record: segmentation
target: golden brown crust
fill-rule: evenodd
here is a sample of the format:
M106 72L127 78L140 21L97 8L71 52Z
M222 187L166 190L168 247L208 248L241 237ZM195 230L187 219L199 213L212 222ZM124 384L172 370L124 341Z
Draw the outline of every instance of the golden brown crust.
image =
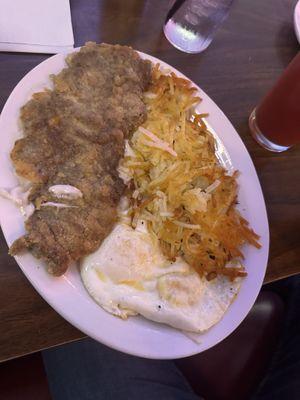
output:
M146 118L146 108L143 102L143 92L147 87L150 80L151 70L150 63L142 60L136 52L126 46L97 45L90 42L78 52L68 56L66 61L68 66L53 78L54 89L35 94L30 101L23 106L20 117L24 133L24 137L16 142L11 154L11 158L18 174L35 184L31 191L30 200L36 205L36 211L26 222L27 235L17 240L11 247L10 252L13 255L27 247L36 257L45 259L51 273L58 275L64 273L71 262L95 250L111 230L116 218L116 208L123 190L123 182L119 179L116 169L124 151L124 138L129 136ZM69 204L70 208L44 207L44 202L61 202L48 192L48 187L58 184L67 184L77 187L83 194L82 198L63 202Z

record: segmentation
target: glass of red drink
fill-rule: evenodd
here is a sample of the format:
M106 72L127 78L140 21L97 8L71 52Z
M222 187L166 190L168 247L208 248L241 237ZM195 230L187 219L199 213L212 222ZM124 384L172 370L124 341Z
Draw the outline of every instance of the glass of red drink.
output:
M286 150L296 143L300 143L300 51L297 56L291 62L281 76L271 91L266 95L258 106L254 110L250 116L249 120L249 124L252 135L257 142L265 148L271 151L277 152L281 152Z

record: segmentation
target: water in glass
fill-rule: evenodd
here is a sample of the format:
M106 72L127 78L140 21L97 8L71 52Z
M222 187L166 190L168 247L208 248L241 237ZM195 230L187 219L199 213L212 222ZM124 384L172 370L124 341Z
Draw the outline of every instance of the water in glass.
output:
M197 53L206 49L212 41L214 34L218 28L227 16L233 0L177 0L168 14L166 20L164 27L164 33L167 38L176 48L189 53Z

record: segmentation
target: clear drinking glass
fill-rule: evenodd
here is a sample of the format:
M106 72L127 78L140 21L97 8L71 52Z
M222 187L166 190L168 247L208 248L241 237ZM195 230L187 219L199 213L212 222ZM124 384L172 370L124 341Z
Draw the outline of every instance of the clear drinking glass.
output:
M178 49L190 53L198 53L206 49L211 42L215 33L227 16L233 0L176 0L173 6L167 15L164 27L164 32L167 39Z
M270 91L262 100L251 114L249 120L250 131L255 140L262 146L268 150L275 152L281 152L286 150L293 145L300 143L300 51L288 66Z

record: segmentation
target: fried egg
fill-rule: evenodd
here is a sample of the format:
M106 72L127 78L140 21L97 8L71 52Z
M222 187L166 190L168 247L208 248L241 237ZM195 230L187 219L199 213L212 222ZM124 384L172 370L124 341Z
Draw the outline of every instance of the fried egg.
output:
M150 320L167 324L175 328L190 332L202 332L208 329L220 320L237 294L240 286L240 280L230 281L225 277L219 276L211 281L201 278L184 260L179 258L174 262L168 261L163 255L158 244L146 230L142 221L135 230L124 223L117 224L112 232L104 241L98 250L84 258L81 264L81 276L84 284L91 297L106 311L123 319L139 314Z

